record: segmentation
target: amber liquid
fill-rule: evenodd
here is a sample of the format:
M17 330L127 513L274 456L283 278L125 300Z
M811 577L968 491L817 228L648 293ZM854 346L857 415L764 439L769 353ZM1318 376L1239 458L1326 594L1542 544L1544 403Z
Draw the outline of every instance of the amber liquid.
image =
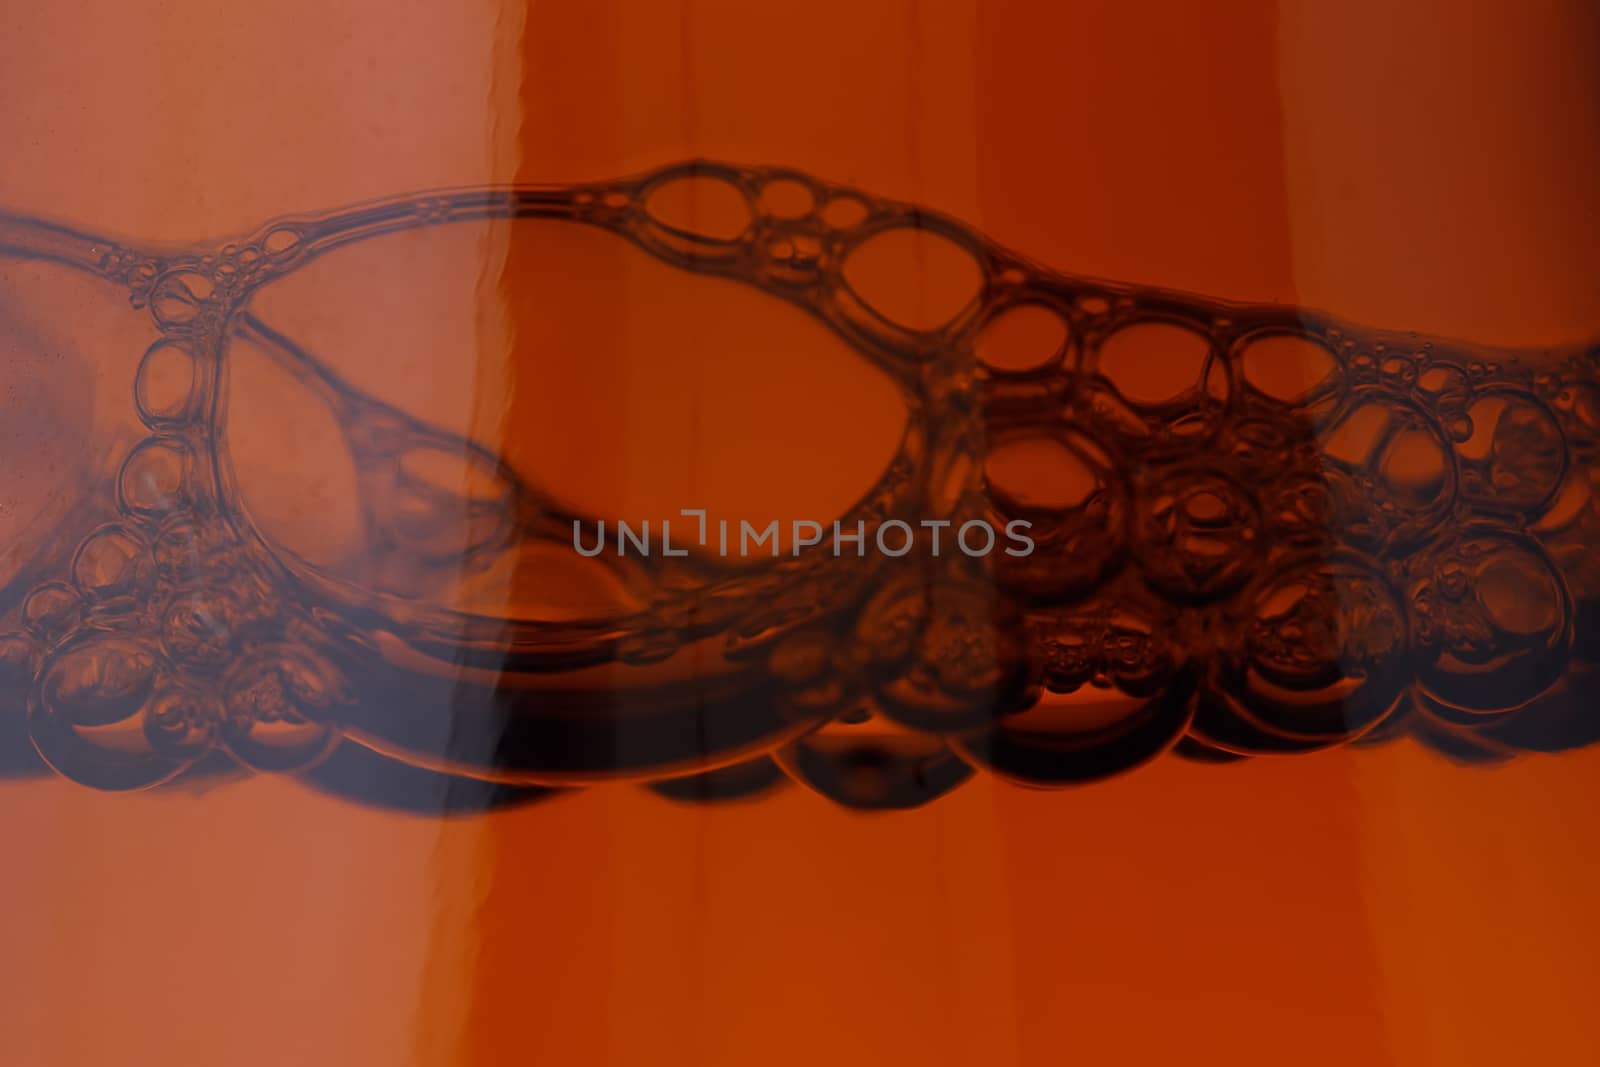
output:
M0 743L15 871L2 897L6 1028L23 1063L1271 1063L1590 1063L1600 1046L1586 1003L1595 978L1593 675L1600 369L1596 367L1594 17L1576 3L1533 12L1145 8L969 4L777 9L613 3L421 13L279 8L221 21L211 9L30 13L6 52L36 103L6 105L13 141L39 146L40 166L0 185L7 471L0 485ZM737 523L862 522L868 550L584 556L567 537L573 523L682 521L685 507ZM1031 522L1030 555L951 551L957 527ZM885 551L874 530L948 520L944 550ZM70 80L53 60L72 42L94 77Z

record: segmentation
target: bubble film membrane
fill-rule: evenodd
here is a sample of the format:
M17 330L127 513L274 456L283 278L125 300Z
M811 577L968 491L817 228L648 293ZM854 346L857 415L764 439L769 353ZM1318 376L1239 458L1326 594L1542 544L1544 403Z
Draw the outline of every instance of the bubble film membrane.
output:
M672 802L722 803L760 796L790 780L854 809L923 805L981 771L1031 786L1064 788L1123 773L1165 753L1209 763L1411 737L1451 758L1478 763L1586 745L1600 737L1600 717L1585 695L1600 659L1599 348L1516 352L1357 326L1301 308L1247 306L1056 272L997 245L953 218L783 168L696 161L609 183L436 192L271 222L245 238L201 249L137 248L30 219L0 216L0 253L20 270L40 264L120 289L149 335L118 395L128 417L81 448L111 479L87 498L53 501L0 565L0 676L6 773L29 773L32 749L54 771L97 789L141 789L230 762L393 807L482 810L612 778L637 780ZM591 522L495 452L364 392L251 305L253 294L331 251L393 233L483 219L553 219L604 229L681 271L733 280L812 316L890 378L906 407L898 451L840 522L871 540L884 523L1029 522L1032 553L836 553L827 541L733 570L701 557L578 555L572 525ZM226 432L231 360L246 345L325 403L352 458L363 532L359 572L322 566L274 540L244 509ZM475 614L434 594L462 574L499 575L510 559L544 586L603 590L560 617ZM63 403L32 408L44 428L77 418ZM30 344L26 314L6 309L15 345Z

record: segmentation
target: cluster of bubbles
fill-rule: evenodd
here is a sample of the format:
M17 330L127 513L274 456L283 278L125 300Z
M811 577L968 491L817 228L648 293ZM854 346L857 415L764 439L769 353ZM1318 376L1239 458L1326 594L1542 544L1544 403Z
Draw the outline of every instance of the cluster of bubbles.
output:
M1062 274L1026 261L951 218L786 169L695 162L608 184L438 193L272 223L248 239L198 253L101 252L92 268L125 284L162 333L137 366L132 397L148 436L127 454L115 483L115 514L81 540L63 577L35 586L0 639L0 694L24 693L32 743L56 771L91 786L126 790L168 781L219 749L251 769L308 772L353 745L373 760L519 794L625 776L679 800L741 798L791 779L852 808L914 807L953 789L980 768L1033 787L1069 786L1117 774L1165 753L1218 762L1410 736L1459 760L1487 761L1590 744L1600 728L1582 693L1600 660L1600 350L1514 353L1366 329L1298 309L1244 306ZM397 230L482 218L554 218L600 226L685 270L738 280L815 314L898 384L910 415L900 453L844 523L933 518L1029 521L1036 549L1025 557L842 557L820 550L728 575L691 560L589 560L549 553L547 568L602 568L635 598L609 617L558 620L478 618L428 601L426 575L564 540L573 518L476 444L455 440L356 392L245 308L251 292L332 248ZM375 560L365 586L320 573L261 536L238 507L218 417L230 343L246 337L325 389L358 459ZM434 476L451 455L474 469Z
M65 578L38 583L21 602L18 631L0 637L5 673L0 686L8 695L27 691L31 735L40 755L62 774L105 789L141 788L170 780L219 745L247 767L282 771L309 765L327 754L339 736L334 718L342 682L318 644L309 614L286 600L268 559L252 551L206 496L189 437L174 422L145 415L155 433L130 451L117 478L117 517L96 527L75 549ZM139 377L141 399L151 379L144 370L175 358L169 341L148 353Z

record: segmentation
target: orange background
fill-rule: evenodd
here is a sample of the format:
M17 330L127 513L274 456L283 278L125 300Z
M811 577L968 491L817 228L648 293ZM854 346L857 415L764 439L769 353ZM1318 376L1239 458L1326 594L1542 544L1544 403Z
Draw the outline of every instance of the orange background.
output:
M1591 991L1600 984L1596 756L1530 757L1502 769L1461 769L1406 744L1217 768L1163 761L1117 781L1063 793L1028 793L980 779L920 811L864 818L793 789L748 807L681 808L630 786L607 787L498 815L441 821L382 814L268 778L164 794L103 797L51 779L0 784L0 1028L14 1064L950 1063L1587 1064L1600 1061ZM1052 267L1240 299L1299 302L1367 322L1511 345L1600 335L1598 17L1589 3L1287 3L716 2L92 4L77 1L6 9L0 120L12 164L0 171L0 204L118 233L177 240L245 231L270 216L440 185L611 177L695 154L788 164L944 209Z

